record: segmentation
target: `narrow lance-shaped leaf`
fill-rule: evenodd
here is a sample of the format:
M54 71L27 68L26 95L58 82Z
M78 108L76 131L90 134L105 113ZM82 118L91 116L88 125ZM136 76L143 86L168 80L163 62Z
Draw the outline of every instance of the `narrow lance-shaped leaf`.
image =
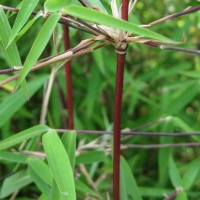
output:
M183 183L178 169L175 162L171 156L169 159L169 174L172 185L176 188L181 187L183 187Z
M46 198L45 198L46 200L50 199L50 191L51 191L49 186L47 185L48 184L43 181L45 180L42 180L40 176L29 166L28 169L28 173L31 177L32 179L35 183L39 189L42 193L43 194L44 194Z
M121 166L120 173L120 199L133 199L142 200L142 198L138 187L136 181L133 176L129 167L128 164L125 159L121 156L120 159L120 168Z
M22 153L18 153L14 152L16 153L6 151L2 151L1 153L0 151L0 158L1 162L5 161L7 162L20 163L24 163L26 164L27 162L27 158L29 157L21 154Z
M27 174L26 170L22 170L18 172L17 172L14 174L5 179L5 180L2 185L0 192L0 198L3 199L9 199L5 197L7 197L14 192L26 186L32 182L32 181L31 177Z
M46 0L44 6L44 8L48 10L50 12L55 12L60 10L61 8L70 4L71 0Z
M53 184L51 190L51 196L50 200L54 200L57 199L58 200L62 200L62 196L61 195L58 187L54 179Z
M32 168L33 172L34 170L36 174L44 181L50 186L52 186L53 182L53 175L49 167L43 160L36 158L29 158L28 160L28 164L30 168Z
M14 24L12 29L11 32L9 40L9 42L8 46L9 46L11 42L12 42L19 32L26 22L30 16L32 12L36 6L38 4L39 0L32 0L26 1L28 0L23 0L22 4L21 9L20 9Z
M69 131L65 133L64 133L62 137L62 141L67 152L71 165L72 169L74 169L75 159L76 143L76 132L74 131Z
M22 64L20 59L19 52L15 43L13 41L12 43L7 49L6 47L7 45L9 40L9 36L11 31L10 25L6 16L1 6L0 7L0 37L4 48L7 56L11 65L16 66L21 66Z
M11 32L11 28L7 18L1 6L0 7L0 41L2 41L3 47L6 53L8 59L10 63L10 65L15 66L20 66L22 65L18 50L15 42L13 41L7 49L6 47L8 43L9 39L9 37ZM29 97L27 86L25 80L24 81L22 84L22 87L25 94L28 99Z
M59 19L60 18L60 14L55 13L49 17L43 26L34 42L32 47L26 59L22 70L19 78L15 86L15 90L16 90L25 78L31 69L38 59L42 53L48 42Z
M49 132L43 135L43 142L44 148L47 158L49 165L53 173L54 178L56 183L58 187L63 200L76 200L75 187L73 173L68 155L60 139L57 134L54 130L50 130Z
M0 151L11 147L24 141L39 135L48 131L50 129L47 126L42 124L43 125L38 125L25 130L13 135L6 139L0 142Z
M24 97L23 95L23 91L20 89L15 93L4 98L0 104L0 127L13 116L13 114L19 110L27 101ZM39 76L29 82L28 83L29 93L30 97L35 94L35 93L44 83L48 77L47 75L41 75L43 76Z
M91 187L86 184L88 183L84 183L78 179L75 179L75 185L77 193L81 192L82 193L87 193L92 195L96 197L98 197L98 195Z
M143 28L129 22L124 21L113 17L113 16L105 14L101 12L96 11L96 10L79 6L74 5L70 5L70 6L65 7L63 13L66 14L76 17L81 18L79 19L85 20L89 22L95 23L106 26L116 28L122 30L141 36L166 42L172 42L172 40L168 38L150 30Z
M39 11L36 16L25 25L17 35L15 38L15 41L17 41L28 31L31 26L33 26L33 25L36 21L38 19L42 16L42 11Z
M199 180L199 171L200 167L199 162L200 164L200 160L199 158L191 162L184 175L183 176L183 186L185 190L187 190L191 187L192 187L193 184L195 184L195 182L198 178Z

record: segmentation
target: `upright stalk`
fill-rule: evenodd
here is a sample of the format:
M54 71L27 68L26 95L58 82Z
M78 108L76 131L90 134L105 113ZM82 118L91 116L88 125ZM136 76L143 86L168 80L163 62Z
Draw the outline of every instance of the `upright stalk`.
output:
M71 65L71 61L69 61L65 64L65 68L66 84L66 89L67 93L66 100L68 112L68 120L67 124L69 129L74 129L73 111L73 97L72 80ZM64 34L64 38L65 50L69 50L70 48L69 30L69 27L67 26L63 26Z
M117 62L116 81L115 90L114 109L114 155L113 174L113 199L115 200L119 200L120 198L120 145L121 125L121 116L122 98L123 86L124 72L125 60L126 54L125 49L117 49ZM129 1L127 0L122 0L122 5L121 10L122 16L121 16L123 20L128 20L128 7Z

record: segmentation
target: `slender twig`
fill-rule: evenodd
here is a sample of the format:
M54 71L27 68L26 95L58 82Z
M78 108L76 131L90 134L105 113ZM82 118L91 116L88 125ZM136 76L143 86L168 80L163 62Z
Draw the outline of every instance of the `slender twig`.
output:
M76 21L81 24L90 29L92 30L90 31L93 31L97 36L97 33L103 35L107 37L108 35L104 33L104 32L99 29L95 28L95 27L90 25L90 24L79 19L74 19L74 21Z
M114 156L113 165L113 199L115 200L119 200L120 198L120 143L121 123L121 116L122 98L123 86L124 70L126 53L126 49L117 49L117 59L116 80L115 88L114 109L114 143L113 158ZM122 0L121 15L122 19L127 21L128 19L128 15L129 1L127 0Z
M169 143L165 144L140 144L136 145L132 144L121 144L120 150L121 149L122 150L133 148L140 149L151 149L168 148L185 147L193 147L200 146L200 143ZM92 145L85 145L80 148L80 150L92 149L103 148L109 148L113 147L109 144L94 144Z
M105 42L101 44L97 45L93 47L88 47L91 45L97 42L97 40L92 40L87 43L81 44L76 47L75 48L71 50L58 55L59 56L54 56L47 58L41 60L37 62L35 66L32 67L31 71L34 71L42 67L55 63L60 61L65 60L65 62L73 58L73 57L80 56L80 55L88 53L94 50L102 47L103 46L107 45L107 42ZM12 81L18 78L20 76L19 74L8 78L0 82L0 87L11 81ZM23 69L23 67L15 67L11 68L16 70L14 71L19 71Z
M183 15L189 14L200 10L200 6L195 6L197 7L191 7L187 9L186 9L183 11L176 13L173 14L162 18L150 23L151 24L145 25L143 26L146 27L151 27L166 21L179 17Z
M200 146L200 143L176 143L172 144L168 143L170 144L152 144L136 145L132 144L122 145L121 149L137 148L146 149L154 149L161 148L176 147L191 147Z
M95 185L95 184L91 178L86 168L83 164L79 164L80 172L81 170L82 174L84 174L91 188L97 193L98 193L99 197L100 196L98 191Z
M165 196L165 199L163 200L170 200L175 199L178 194L178 192L181 190L178 188L170 194Z
M172 50L185 52L195 54L200 54L200 50L189 49L178 47L171 46L161 45L151 42L145 42L144 44L149 46L158 48L164 50Z
M183 133L168 133L152 132L141 132L125 131L121 131L121 135L130 135L141 136L145 136L149 137L151 136L168 137L166 136L173 137L182 137L200 135L200 132ZM92 130L74 130L79 134L83 134L100 135L104 135L108 134L109 135L113 135L113 132L111 131ZM63 133L71 130L69 129L54 129L59 133Z
M12 68L8 69L0 70L0 75L3 74L11 73L17 71L16 68Z
M185 52L195 54L200 54L200 50L188 49L177 47L170 46L160 45L160 49L168 50L172 50Z
M65 67L66 85L66 89L67 93L66 99L68 112L68 128L70 129L74 129L73 111L73 97L72 80L71 65L71 61L67 61L69 62L66 62ZM69 32L69 28L66 26L63 27L64 32L64 36L65 50L69 50L70 48L70 43Z
M20 191L19 189L15 191L14 191L9 199L10 200L15 200L17 196Z
M51 71L51 72L47 88L45 92L43 101L42 106L40 118L40 124L44 124L46 119L47 110L48 108L49 100L53 84L55 77L56 72L56 68L54 66Z
M93 8L92 7L87 0L77 0L84 6L89 8Z

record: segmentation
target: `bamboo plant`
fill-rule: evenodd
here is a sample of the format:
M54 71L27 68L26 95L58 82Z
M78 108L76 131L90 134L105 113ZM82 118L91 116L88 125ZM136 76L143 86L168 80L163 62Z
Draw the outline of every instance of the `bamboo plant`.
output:
M98 199L103 199L95 188L91 189L78 180L74 179L73 174L75 162L76 136L74 123L73 108L73 93L71 61L79 56L87 54L109 45L114 46L117 56L114 105L113 122L113 191L109 196L116 200L124 198L125 195L128 200L128 193L124 194L120 189L120 167L127 168L128 166L124 158L120 156L120 141L121 135L126 133L121 131L122 101L124 69L126 62L126 56L129 43L137 43L163 50L181 51L187 53L200 54L199 50L183 48L178 46L187 42L184 35L178 42L149 29L165 22L200 10L200 6L192 7L174 14L166 16L148 24L142 25L137 25L128 21L129 15L134 9L137 0L132 1L124 0L120 2L115 0L111 0L110 5L111 15L106 9L100 1L93 3L93 1L79 0L80 2L55 0L46 0L42 11L33 12L40 0L32 0L28 1L24 0L18 5L18 9L2 5L0 7L0 40L8 60L11 67L0 70L0 74L16 73L0 81L0 87L8 87L10 82L16 80L14 85L12 91L22 104L34 94L44 83L48 77L38 77L38 86L32 82L27 81L27 76L34 71L40 71L43 67L54 65L51 71L47 88L45 92L41 114L40 122L41 124L19 132L19 133L1 141L0 146L0 150L4 150L12 147L17 144L23 144L19 147L21 153L34 143L39 143L41 134L45 155L41 153L39 157L47 159L48 164L33 154L34 158L25 158L20 154L22 161L28 166L28 170L17 171L16 174L21 177L26 179L26 182L21 183L22 187L34 181L41 191L40 199L75 199L79 197L74 190L78 190L81 194L81 187L85 189L88 193ZM44 124L46 120L48 104L53 83L56 75L63 67L65 65L66 87L67 95L66 100L66 104L68 111L67 127L63 127L65 133L59 138L56 133L64 131L51 128ZM22 63L16 43L31 27L40 18L46 19L41 29L32 45L28 54L23 64ZM88 33L90 37L81 41L75 47L70 45L70 29L77 29L78 31ZM55 29L58 23L63 25L63 35L65 47L65 51L59 54L56 47L56 34ZM40 59L40 58L52 36L56 55ZM8 191L5 191L10 181L5 181L2 188L1 198L8 196L14 191L20 189L14 186ZM11 29L8 19L10 11L17 14L14 24ZM142 199L134 179L132 183L134 186L135 199ZM168 196L168 199L178 195L184 195L181 189L177 190ZM3 113L5 122L11 115ZM13 112L15 112L15 100L9 105L13 107ZM172 158L170 161L172 168L176 168ZM32 14L34 19L27 20ZM7 102L1 104L3 109ZM133 134L129 130L126 134ZM31 142L24 142L31 138Z

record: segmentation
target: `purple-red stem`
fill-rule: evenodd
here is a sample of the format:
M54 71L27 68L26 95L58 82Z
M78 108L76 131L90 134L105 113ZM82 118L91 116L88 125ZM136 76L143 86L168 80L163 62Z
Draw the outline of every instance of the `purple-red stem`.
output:
M66 97L68 112L68 128L70 129L74 129L73 111L73 97L72 80L71 65L71 61L68 61L65 65L66 84L67 97ZM69 50L70 48L69 28L68 26L63 26L64 34L64 38L65 50Z
M124 70L125 58L125 54L118 54L117 57L117 63L116 82L115 91L114 110L114 156L113 175L113 199L115 200L119 200L120 192L120 143L121 127L120 122L121 124L121 112L122 100L123 82Z
M115 200L119 200L120 198L120 145L121 125L121 112L122 102L123 82L124 72L125 60L126 54L123 54L117 53L117 62L116 81L115 90L114 109L114 153L113 176L113 199ZM127 0L122 0L122 4L121 11L122 15L121 17L122 19L127 21L128 19L128 9L129 1ZM125 49L121 49L122 53ZM120 49L116 50L120 52Z

